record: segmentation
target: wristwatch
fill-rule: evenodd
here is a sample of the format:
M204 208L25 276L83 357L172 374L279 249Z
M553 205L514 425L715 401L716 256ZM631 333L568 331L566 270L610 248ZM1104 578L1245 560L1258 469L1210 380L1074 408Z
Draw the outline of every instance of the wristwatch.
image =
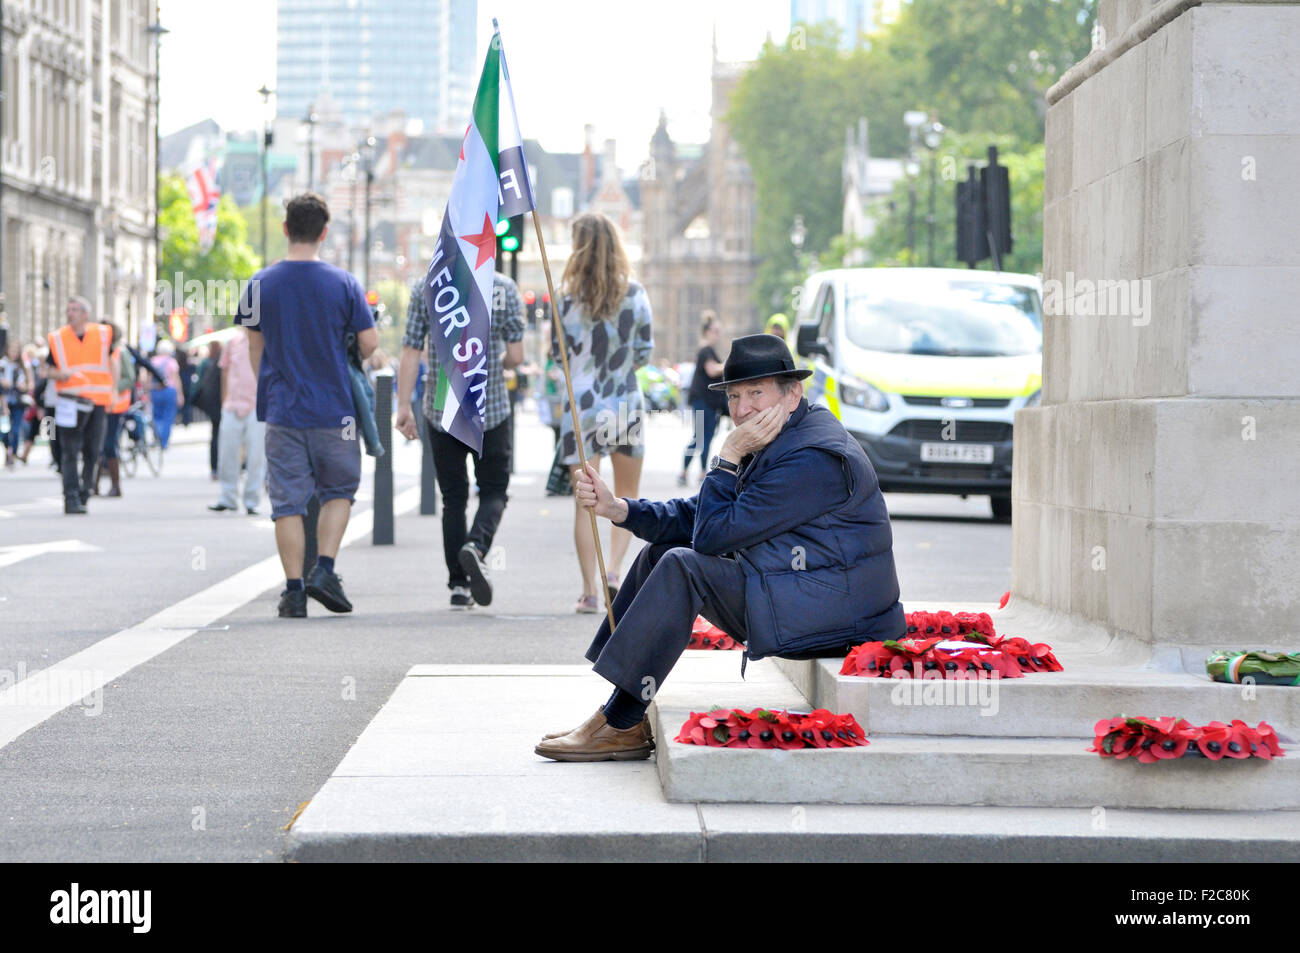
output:
M723 459L718 455L714 455L710 462L709 469L721 469L734 475L738 474L739 466L735 463Z

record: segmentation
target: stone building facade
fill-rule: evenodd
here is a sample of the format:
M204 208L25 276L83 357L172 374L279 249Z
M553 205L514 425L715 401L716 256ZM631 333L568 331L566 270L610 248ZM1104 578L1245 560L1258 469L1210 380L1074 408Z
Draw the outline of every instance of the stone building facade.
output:
M654 315L655 357L673 362L693 360L698 346L700 313L707 308L717 312L723 324L724 348L731 337L762 330L752 291L759 261L754 250L755 188L751 171L729 131L725 117L731 93L748 64L718 63L715 51L712 73L711 137L697 158L687 160L668 134L664 115L650 142L650 157L640 171L640 196L643 219L642 257L637 272L649 295Z
M142 323L152 320L155 266L154 223L155 76L156 8L152 0L3 0L3 127L0 141L4 191L0 203L0 271L10 332L21 343L42 339L47 331L62 325L67 296L78 293L90 299L96 319L117 321L134 340Z

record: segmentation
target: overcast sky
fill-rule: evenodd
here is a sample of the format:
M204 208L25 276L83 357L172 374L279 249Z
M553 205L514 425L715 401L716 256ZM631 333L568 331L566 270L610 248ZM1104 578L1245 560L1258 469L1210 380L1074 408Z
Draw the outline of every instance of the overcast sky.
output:
M597 145L607 137L618 140L619 166L629 170L645 155L662 106L668 113L670 132L678 142L702 142L708 137L710 41L715 21L721 60L748 60L756 56L768 31L780 43L788 32L789 0L660 0L654 3L612 0L479 0L476 62L481 64L491 33L491 18L499 18L523 136L539 139L548 150L581 151L584 122L594 124ZM169 30L161 49L161 131L165 135L209 117L228 130L254 129L261 125L261 97L255 92L263 83L275 88L276 4L271 0L222 0L217 4L186 0L161 0L161 23Z

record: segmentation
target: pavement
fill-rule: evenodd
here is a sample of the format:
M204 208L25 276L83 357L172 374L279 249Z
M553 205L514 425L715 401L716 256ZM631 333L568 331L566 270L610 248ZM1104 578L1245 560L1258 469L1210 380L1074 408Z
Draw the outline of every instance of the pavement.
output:
M299 809L325 787L359 739L418 665L539 667L520 683L490 675L506 695L481 694L484 717L513 699L527 711L526 683L552 686L570 707L538 708L521 733L555 730L584 719L608 691L581 660L594 628L593 618L571 612L580 584L574 550L572 501L543 495L552 437L530 414L520 414L512 496L490 561L497 595L491 607L449 611L438 517L418 515L419 446L398 440L393 460L398 511L394 546L372 546L367 526L370 462L338 569L356 611L335 616L311 602L307 621L274 618L281 581L269 518L207 512L217 489L207 478L206 425L178 428L161 476L128 479L122 500L92 499L88 517L65 517L45 448L37 447L28 466L0 474L0 857L29 861L149 860L278 861L294 848L285 830ZM1010 526L991 521L986 498L890 496L904 600L988 602L1009 588ZM649 424L641 495L657 499L680 495L674 480L689 433L677 418L665 415ZM487 773L474 781L476 791L508 795ZM650 764L612 767L643 771L647 792L658 783ZM565 666L578 675L558 675L545 666Z

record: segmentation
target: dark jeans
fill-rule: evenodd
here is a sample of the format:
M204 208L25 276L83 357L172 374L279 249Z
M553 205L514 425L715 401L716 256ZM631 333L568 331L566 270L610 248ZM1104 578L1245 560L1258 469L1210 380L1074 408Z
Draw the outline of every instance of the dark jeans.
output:
M718 411L702 402L692 402L691 407L693 414L693 437L684 454L683 471L688 468L692 457L698 452L701 472L707 471L708 465L708 453L714 437L720 416Z
M106 424L102 446L102 455L104 459L118 459L118 444L120 432L126 413L110 414L106 418Z
M211 435L209 453L210 470L212 474L218 473L218 459L219 437L221 418L221 412L218 408L214 414L210 415L211 425Z
M23 418L25 407L20 400L16 402L6 400L11 430L4 437L4 445L10 449L12 453L17 454L20 449L24 429Z
M612 605L616 626L611 638L608 619L604 617L586 656L600 676L647 703L652 699L688 645L694 620L699 614L742 643L747 637L745 622L746 609L743 570L735 560L696 553L688 545L650 544L640 550Z
M89 493L94 486L95 470L102 450L106 425L106 408L97 404L91 412L79 413L76 427L57 427L61 459L61 471L65 500L79 499L80 492ZM79 485L77 459L80 454L83 459Z
M467 534L466 517L469 492L466 457L473 452L458 440L430 426L427 431L443 503L442 521L444 554L449 574L448 587L468 586L468 579L459 564L458 553L466 542L472 542L483 556L488 553L508 500L512 435L511 419L506 418L502 423L484 433L483 454L474 457L475 478L480 490L478 507L472 525Z

